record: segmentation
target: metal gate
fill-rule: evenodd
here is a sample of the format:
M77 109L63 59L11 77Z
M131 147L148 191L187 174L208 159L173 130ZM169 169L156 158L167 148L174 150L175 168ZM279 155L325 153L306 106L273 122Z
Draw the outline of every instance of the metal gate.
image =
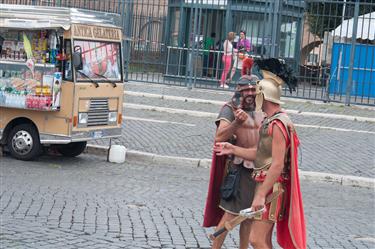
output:
M302 34L302 39L299 71L300 83L301 83L296 96L327 101L336 101L343 102L348 105L351 103L375 105L375 0L352 0L332 1L308 0L306 6L306 10L304 26Z
M236 49L243 49L244 40L240 40L241 33L246 35L246 54L253 57L275 57L285 60L294 70L299 80L297 91L291 94L285 89L284 96L328 101L375 105L375 0L282 0L123 0L0 0L1 3L42 5L83 8L119 13L123 18L126 79L131 81L181 85L189 87L218 88L223 75L224 67L222 60L223 44L228 32L232 31L236 33L232 46ZM239 52L234 51L232 60L233 66L227 74L226 80L234 87L235 69L239 67Z

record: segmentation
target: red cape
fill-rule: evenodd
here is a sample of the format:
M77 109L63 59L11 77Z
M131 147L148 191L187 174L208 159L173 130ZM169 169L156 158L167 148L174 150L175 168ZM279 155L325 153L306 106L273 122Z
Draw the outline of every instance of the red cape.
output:
M304 214L302 198L299 181L298 170L298 150L299 140L295 131L290 131L290 137L291 145L290 150L291 156L290 179L289 181L286 181L286 209L285 218L281 221L277 221L277 240L280 246L285 249L306 249L306 232Z
M217 226L223 216L224 212L219 206L220 200L220 186L221 186L225 171L225 164L227 156L217 156L215 152L214 152L212 157L212 161L210 173L210 177L206 202L204 213L203 227L208 227Z

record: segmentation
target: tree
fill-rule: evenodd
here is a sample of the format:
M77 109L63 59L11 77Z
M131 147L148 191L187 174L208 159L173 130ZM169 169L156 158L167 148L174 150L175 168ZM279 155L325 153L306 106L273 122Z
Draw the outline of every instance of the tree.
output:
M331 1L327 3L323 1L311 0L306 0L307 21L310 27L310 32L322 38L324 37L324 31L331 31L337 27L342 23L343 16L345 20L354 17L354 12L355 4L356 0L346 0L346 2L342 0ZM375 11L375 4L373 0L357 0L360 2L359 11L359 15L361 15ZM343 12L345 4L345 14Z

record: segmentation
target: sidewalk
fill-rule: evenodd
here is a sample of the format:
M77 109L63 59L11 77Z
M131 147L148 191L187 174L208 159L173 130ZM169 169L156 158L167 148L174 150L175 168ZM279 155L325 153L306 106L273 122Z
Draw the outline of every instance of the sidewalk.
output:
M190 91L183 87L178 87L141 83L126 83L123 135L120 139L112 139L112 143L125 145L128 150L137 151L145 157L148 155L143 152L174 158L173 162L177 163L179 158L190 158L194 163L202 159L202 165L206 165L211 156L211 149L215 130L214 121L223 101L230 99L231 92L194 89ZM301 140L300 167L302 171L321 173L321 178L328 174L371 178L375 175L373 154L375 138L374 108L369 108L352 106L348 107L336 104L318 104L306 101L283 99L292 119L295 123ZM109 140L99 140L94 143L100 145L109 145ZM312 112L319 116L304 115Z
M153 94L177 96L181 97L201 99L217 101L228 101L233 94L233 91L198 89L189 90L185 87L173 86L158 84L153 84L137 82L129 82L125 84L125 91L138 92ZM292 98L286 98L282 97L282 101L284 102L283 108L287 109L312 112L329 113L343 115L351 115L375 118L375 107L373 106L352 105L348 107L341 103L334 103L336 102L326 103L320 101Z

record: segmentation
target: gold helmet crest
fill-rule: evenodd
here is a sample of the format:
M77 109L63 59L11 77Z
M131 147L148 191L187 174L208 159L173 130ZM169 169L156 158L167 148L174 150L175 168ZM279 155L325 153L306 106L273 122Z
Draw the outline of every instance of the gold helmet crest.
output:
M280 77L271 72L265 70L261 70L262 76L263 74L263 79L257 82L256 99L256 108L259 112L260 111L264 100L270 101L270 102L278 104L283 104L280 99L281 99L281 94L282 90L281 85L285 82Z
M288 86L290 92L295 91L298 83L297 78L294 76L293 69L283 61L277 58L270 58L266 59L256 59L253 67L259 70L254 70L261 76L262 80L258 82L257 86L256 109L260 110L263 104L264 99L265 100L278 104L283 104L280 100L281 95L282 91L281 86L284 82Z

